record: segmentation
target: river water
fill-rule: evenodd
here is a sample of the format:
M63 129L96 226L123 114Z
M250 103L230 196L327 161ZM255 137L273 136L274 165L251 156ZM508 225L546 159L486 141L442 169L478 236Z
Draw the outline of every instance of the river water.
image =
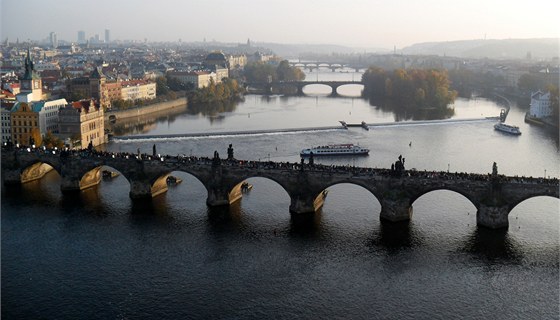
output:
M60 176L52 171L44 179L16 188L2 187L2 319L203 319L214 318L237 319L271 318L338 319L559 319L559 200L542 196L527 200L511 210L507 232L476 227L476 209L465 197L450 191L435 191L416 199L411 223L389 224L379 221L380 204L374 196L361 187L343 183L330 188L323 210L313 215L291 217L288 210L290 198L276 182L261 178L248 179L255 188L228 209L208 209L205 203L206 191L201 183L185 172L172 173L184 181L150 202L133 202L128 198L129 183L121 176L72 197L60 194ZM209 136L115 141L108 144L106 150L151 153L154 143L158 153L212 156L215 149L224 157L228 144L232 143L238 159L298 162L300 149L330 143L355 143L372 149L369 157L315 159L319 163L376 167L388 167L401 154L408 169L488 173L496 161L501 174L527 176L560 176L558 136L523 122L524 109L513 104L506 123L518 125L523 133L519 138L493 131L493 121L461 121L498 115L502 106L484 99L456 100L453 122L434 124L402 122L397 125L372 127L369 131L359 128L234 135L213 135L220 132L337 126L340 119L350 123L393 123L396 116L355 97L328 98L328 87L307 86L307 97L294 97L250 95L232 110L211 117L187 113L173 116L133 129L133 134L147 135L205 133ZM309 80L348 80L361 74L323 71L307 75ZM349 96L359 94L360 87L342 87L339 92Z

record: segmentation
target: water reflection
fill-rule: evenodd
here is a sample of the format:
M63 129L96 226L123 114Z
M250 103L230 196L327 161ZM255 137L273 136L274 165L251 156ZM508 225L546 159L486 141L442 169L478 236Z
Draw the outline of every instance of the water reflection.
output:
M522 261L523 257L522 251L517 243L510 236L507 229L501 229L497 230L481 227L477 227L469 237L464 245L460 250L471 254L478 259L487 262L494 262L498 261L519 263Z
M187 107L187 113L191 115L196 115L200 114L204 116L209 116L214 117L220 114L220 113L231 112L235 111L237 106L238 101L228 101L226 102L219 102L208 104L199 104L189 103Z
M381 247L391 253L396 253L406 249L420 245L422 242L422 238L414 227L413 222L412 221L392 222L381 219L377 230L374 230L374 235L368 240L366 245L373 251L377 251L377 248Z
M448 119L455 115L455 111L454 108L439 109L435 108L429 108L413 109L406 107L408 106L397 105L388 101L381 101L377 100L369 99L369 104L379 110L387 112L391 112L394 114L394 118L396 122L412 120L433 120Z
M293 237L297 238L301 238L310 239L319 238L321 233L322 219L322 209L321 209L314 213L300 214L291 214L291 216L288 234Z
M182 115L188 110L186 104L172 109L140 116L127 118L122 118L112 121L105 121L105 128L113 134L117 136L133 134L146 133L156 128L158 123L173 123L176 119Z

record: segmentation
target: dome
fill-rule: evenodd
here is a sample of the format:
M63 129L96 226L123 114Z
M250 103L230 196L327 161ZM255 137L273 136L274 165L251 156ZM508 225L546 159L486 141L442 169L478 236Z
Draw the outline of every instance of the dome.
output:
M226 62L226 59L225 55L221 52L213 52L209 54L208 54L205 60L208 61Z

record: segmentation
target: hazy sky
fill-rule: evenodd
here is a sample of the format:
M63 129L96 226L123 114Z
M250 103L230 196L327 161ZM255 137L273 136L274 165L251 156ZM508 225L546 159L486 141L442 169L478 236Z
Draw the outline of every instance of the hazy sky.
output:
M198 41L245 42L248 38L256 42L269 42L307 44L337 44L360 47L400 48L418 42L475 39L534 38L559 37L560 27L558 16L560 9L560 0L466 0L462 1L444 0L229 0L160 0L154 1L134 0L1 0L1 39L39 40L46 38L51 31L57 32L59 40L77 41L77 30L85 30L87 39L97 33L103 40L105 29L111 29L111 39L126 39L156 41L176 41L180 38L185 42Z

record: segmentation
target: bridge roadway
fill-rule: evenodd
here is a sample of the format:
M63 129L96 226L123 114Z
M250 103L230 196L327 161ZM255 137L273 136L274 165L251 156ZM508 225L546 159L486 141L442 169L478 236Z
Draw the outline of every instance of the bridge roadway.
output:
M304 95L303 88L308 85L318 84L323 85L330 86L332 90L330 96L334 97L338 95L337 91L338 87L345 85L363 85L362 81L274 81L276 82L264 83L246 83L245 85L249 87L260 87L264 88L267 93L272 93L273 88L292 87L297 88L297 95Z
M18 184L41 178L50 168L55 170L61 175L61 192L77 191L96 186L101 178L102 167L107 166L119 171L130 183L130 197L134 199L155 197L167 191L166 179L172 171L182 171L192 175L202 182L207 191L207 206L227 206L241 197L241 185L248 178L261 177L276 181L290 196L290 211L293 215L314 212L322 206L324 198L324 190L333 185L343 183L359 185L371 192L381 204L380 218L391 221L402 221L411 219L413 202L422 195L435 190L451 190L463 195L472 202L477 209L477 224L491 228L508 228L508 213L519 203L531 197L548 196L559 198L559 179L512 177L495 174L481 174L432 172L409 170L399 175L388 169L378 169L358 167L341 167L295 163L264 162L201 157L135 155L128 153L113 153L90 151L66 151L24 148L3 148L1 156L2 175L5 185Z

